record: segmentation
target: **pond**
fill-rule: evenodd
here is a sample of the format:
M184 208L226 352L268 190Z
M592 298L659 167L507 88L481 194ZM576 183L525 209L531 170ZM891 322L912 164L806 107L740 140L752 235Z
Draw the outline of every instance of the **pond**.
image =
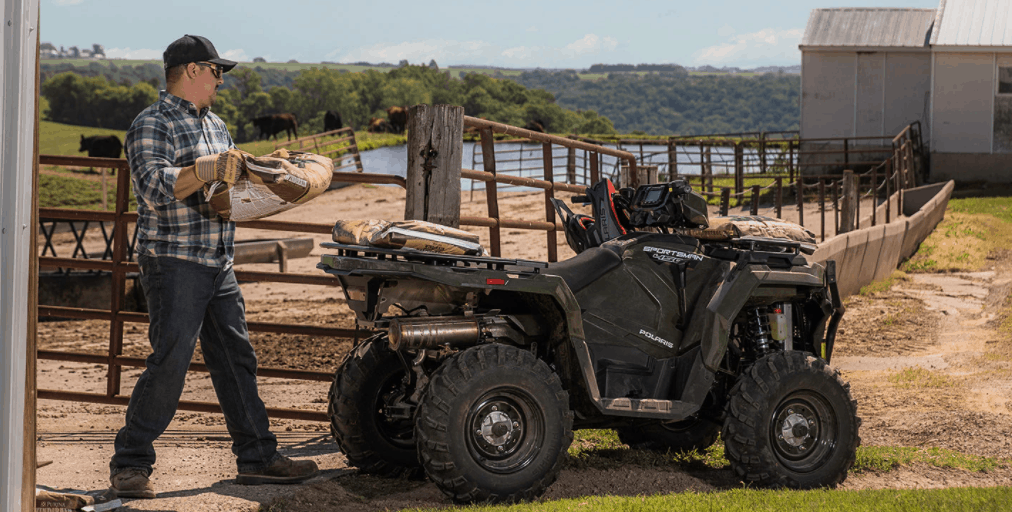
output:
M497 170L526 177L543 178L542 161L542 145L538 143L497 143L496 148ZM407 165L407 145L382 147L360 153L364 172L405 176ZM666 145L624 145L621 149L633 153L641 164L656 165L661 173L668 173L668 154ZM679 146L678 161L678 174L700 175L700 148L696 146ZM711 159L714 174L733 173L734 159L733 148L713 147ZM483 170L480 142L463 142L462 168ZM553 166L557 179L565 179L567 148L554 145ZM613 180L619 169L618 158L603 155L602 173ZM577 175L582 178L586 164L583 151L577 151ZM757 158L755 150L747 149L744 156L749 161ZM462 179L462 188L469 189L472 185L471 180ZM483 189L483 183L475 183L473 187L477 190ZM615 144L605 146L615 148Z

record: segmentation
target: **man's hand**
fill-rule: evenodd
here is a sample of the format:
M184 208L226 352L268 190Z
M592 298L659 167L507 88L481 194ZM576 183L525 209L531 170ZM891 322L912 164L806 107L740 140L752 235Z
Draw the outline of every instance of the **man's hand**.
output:
M245 153L236 149L232 149L227 151L213 155L209 155L198 158L195 163L195 169L196 177L204 183L217 182L223 182L230 185L234 183L243 171L245 171Z

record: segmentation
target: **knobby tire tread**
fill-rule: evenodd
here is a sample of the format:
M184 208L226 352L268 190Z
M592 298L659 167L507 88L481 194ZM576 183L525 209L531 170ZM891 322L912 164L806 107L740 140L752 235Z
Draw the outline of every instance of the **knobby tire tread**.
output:
M420 460L427 476L449 497L460 503L486 502L495 503L513 503L532 500L540 496L557 479L566 458L567 450L573 439L573 414L569 407L569 396L562 386L560 378L543 362L528 351L502 344L488 344L470 348L445 362L433 375L420 406L415 432ZM533 372L556 399L554 404L541 404L545 407L557 407L562 421L562 438L561 447L548 471L525 489L504 495L500 495L479 487L471 476L462 468L457 467L450 453L450 446L463 451L462 440L450 439L449 416L453 399L466 390L471 382L480 378L484 372L493 371L498 368L507 368L514 372Z
M857 416L857 401L852 397L849 384L842 379L839 372L831 367L823 360L802 352L793 351L773 354L757 361L739 378L730 391L730 399L727 406L727 417L721 434L725 444L725 455L735 472L743 481L766 487L803 489L822 486L832 488L844 482L856 458L856 448L860 445L859 428L862 420ZM796 374L804 375L816 379L829 379L844 391L847 411L842 411L855 421L849 438L837 440L837 450L847 450L847 457L830 476L818 485L800 481L784 471L778 470L781 466L768 442L761 442L767 435L767 424L763 421L765 408L772 409L778 404L765 401L783 379ZM788 396L789 392L778 399Z
M419 466L410 467L392 462L380 454L365 439L361 417L362 413L354 400L363 393L362 388L372 374L380 365L379 353L383 350L384 336L378 335L368 340L348 353L336 372L328 394L328 414L331 432L351 466L355 466L364 473L389 477L404 476L412 477L420 474Z

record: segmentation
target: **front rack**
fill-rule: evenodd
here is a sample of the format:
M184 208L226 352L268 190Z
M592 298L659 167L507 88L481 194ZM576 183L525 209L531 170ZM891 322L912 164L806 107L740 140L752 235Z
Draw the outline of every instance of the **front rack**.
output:
M323 242L321 246L328 249L336 249L340 257L372 258L380 260L397 261L401 259L405 261L440 266L460 266L466 268L483 266L490 270L507 271L505 270L525 272L516 268L529 268L529 272L537 274L542 269L548 268L548 263L539 261L483 256L451 255L405 248L397 249L342 244L331 242ZM516 267L510 270L506 267Z

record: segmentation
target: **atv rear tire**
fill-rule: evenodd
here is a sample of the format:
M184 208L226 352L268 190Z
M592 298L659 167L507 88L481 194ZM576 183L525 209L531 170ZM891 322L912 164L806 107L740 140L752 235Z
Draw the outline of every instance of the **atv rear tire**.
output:
M332 434L351 465L366 473L390 476L420 474L413 429L414 419L390 419L384 415L384 405L408 393L404 381L407 372L397 355L387 348L385 334L364 341L349 354L336 372L328 397L328 414L330 418Z
M855 460L860 420L856 415L856 402L851 396L848 384L823 360L806 353L793 351L773 354L759 360L742 375L731 390L722 436L725 443L725 454L735 472L745 481L765 486L804 489L835 486L843 482Z
M572 438L573 413L569 410L569 400L558 376L543 362L527 351L501 344L488 344L470 348L447 360L434 374L420 405L416 428L419 458L427 475L447 495L458 502L484 502L509 503L537 498L556 480Z
M721 424L709 420L697 418L692 418L681 421L675 422L657 422L634 426L617 428L619 440L635 449L646 449L663 452L671 451L676 452L687 452L695 450L704 450L715 443L721 431Z

